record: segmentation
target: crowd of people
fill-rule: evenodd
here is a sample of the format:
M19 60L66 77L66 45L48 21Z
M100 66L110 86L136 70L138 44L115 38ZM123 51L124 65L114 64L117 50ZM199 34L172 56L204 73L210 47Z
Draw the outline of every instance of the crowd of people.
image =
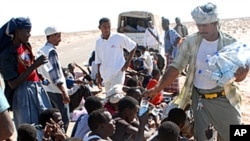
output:
M187 27L182 24L178 16L175 20L176 24L175 28L170 28L170 21L162 16L162 28L164 32L162 39L151 21L147 21L147 29L142 21L138 21L138 31L145 32L144 45L139 45L134 41L124 34L111 32L111 20L105 17L100 19L98 27L101 32L100 36L96 41L95 49L88 61L90 68L85 69L75 62L71 62L65 67L61 65L57 49L61 40L61 32L56 27L50 26L45 29L46 43L35 54L32 50L29 40L32 25L28 18L13 18L0 28L0 71L1 75L0 88L0 140L13 141L11 137L16 131L18 141L99 141L103 140L124 141L188 141L192 140L199 141L210 140L229 141L229 125L236 124L241 124L240 103L240 94L236 91L237 87L234 82L228 83L223 87L216 85L215 81L205 77L200 77L199 70L210 69L206 63L206 56L212 55L225 46L234 43L236 39L220 30L218 13L216 5L211 3L195 7L191 13L199 31L189 35ZM245 79L249 71L249 66L239 67L235 74L235 82L240 82ZM178 78L181 74L185 75L186 79L184 86L180 88ZM70 121L75 122L71 135L66 134ZM97 96L98 92L106 94L104 99ZM14 125L11 119L9 111L13 111ZM164 48L164 55L159 51L162 44ZM94 86L98 86L98 91L93 91Z

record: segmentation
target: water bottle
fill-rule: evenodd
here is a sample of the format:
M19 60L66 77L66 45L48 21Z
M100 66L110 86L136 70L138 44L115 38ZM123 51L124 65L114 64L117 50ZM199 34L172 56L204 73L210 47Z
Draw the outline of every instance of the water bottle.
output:
M216 82L220 80L222 76L222 74L217 71L218 72L215 71L213 72L209 70L199 70L198 73L199 74L203 77L209 78L211 80L216 81Z
M226 84L233 82L235 80L234 73L235 72L229 71L225 72L224 72L221 78L217 83L218 85L222 87Z
M140 107L138 115L141 116L147 111L149 106L149 102L148 99L142 99L140 103Z

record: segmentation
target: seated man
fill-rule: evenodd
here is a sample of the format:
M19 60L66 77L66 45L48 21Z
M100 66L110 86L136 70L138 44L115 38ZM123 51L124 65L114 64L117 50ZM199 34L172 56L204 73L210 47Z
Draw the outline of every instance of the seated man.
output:
M145 25L143 21L144 20L138 20L138 24L137 27L136 27L138 32L145 32L146 28L145 29Z
M93 141L106 140L110 140L110 136L114 134L115 128L114 121L112 118L111 114L107 111L103 109L99 109L95 111L94 111L89 115L88 124L91 131L87 134L85 136L83 140L86 141Z
M137 29L132 26L127 24L127 25L119 28L119 31L122 32L129 32L134 33L132 32L137 32Z
M37 127L37 135L38 141L49 140L63 140L67 138L68 138L63 127L64 126L64 122L62 121L62 117L60 112L58 109L54 108L49 108L42 112L39 117L39 125L35 126Z
M37 134L35 126L31 124L25 123L24 123L20 125L17 130L17 141L38 141L37 136Z
M130 96L126 96L118 102L118 112L117 114L113 116L113 118L116 122L115 123L116 127L115 132L111 137L112 140L117 141L122 141L135 140L135 138L138 133L140 124L137 119L138 109L139 105L137 100L134 98ZM146 131L145 129L144 137L147 138L148 138L154 133L155 129L152 128Z
M79 106L83 98L85 99L90 96L91 96L91 93L88 87L84 85L83 81L79 80L75 80L74 78L70 77L70 74L68 69L67 68L63 68L63 72L65 76L66 80L66 84L68 89L68 93L70 96L71 101L70 102L69 104L70 112L71 113Z
M72 132L71 137L74 137L83 139L86 133L87 134L90 130L90 129L88 125L88 121L89 115L90 114L94 111L99 109L103 108L103 105L100 98L96 96L91 96L87 98L84 104L85 107L87 111L87 114L82 114L77 120L73 128Z

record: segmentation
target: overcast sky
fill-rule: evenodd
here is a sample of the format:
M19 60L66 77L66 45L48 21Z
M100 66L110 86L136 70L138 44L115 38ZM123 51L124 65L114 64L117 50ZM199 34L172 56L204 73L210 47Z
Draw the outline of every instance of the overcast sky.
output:
M183 22L184 21L193 21L190 14L193 8L199 5L202 5L208 2L211 2L217 5L220 18L250 17L249 9L249 5L247 4L247 0L232 0L228 1L220 0L171 0L173 1L167 0L88 0L90 1L82 0L1 0L0 3L1 6L0 11L0 26L1 26L13 17L30 17L32 24L32 35L41 35L46 27L50 25L54 25L66 32L78 31L91 30L96 30L98 26L98 22L100 18L105 17L109 17L111 20L113 29L117 26L117 22L118 14L121 12L133 10L142 10L152 12L165 17L169 18L170 22L174 22L174 18L177 16L181 18Z

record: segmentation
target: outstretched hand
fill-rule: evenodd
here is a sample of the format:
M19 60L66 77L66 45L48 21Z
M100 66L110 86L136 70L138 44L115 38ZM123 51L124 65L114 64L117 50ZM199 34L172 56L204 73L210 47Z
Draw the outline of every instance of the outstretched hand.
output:
M156 91L155 93L155 90L153 88L148 90L144 92L143 93L143 97L150 98L154 97L157 93Z

